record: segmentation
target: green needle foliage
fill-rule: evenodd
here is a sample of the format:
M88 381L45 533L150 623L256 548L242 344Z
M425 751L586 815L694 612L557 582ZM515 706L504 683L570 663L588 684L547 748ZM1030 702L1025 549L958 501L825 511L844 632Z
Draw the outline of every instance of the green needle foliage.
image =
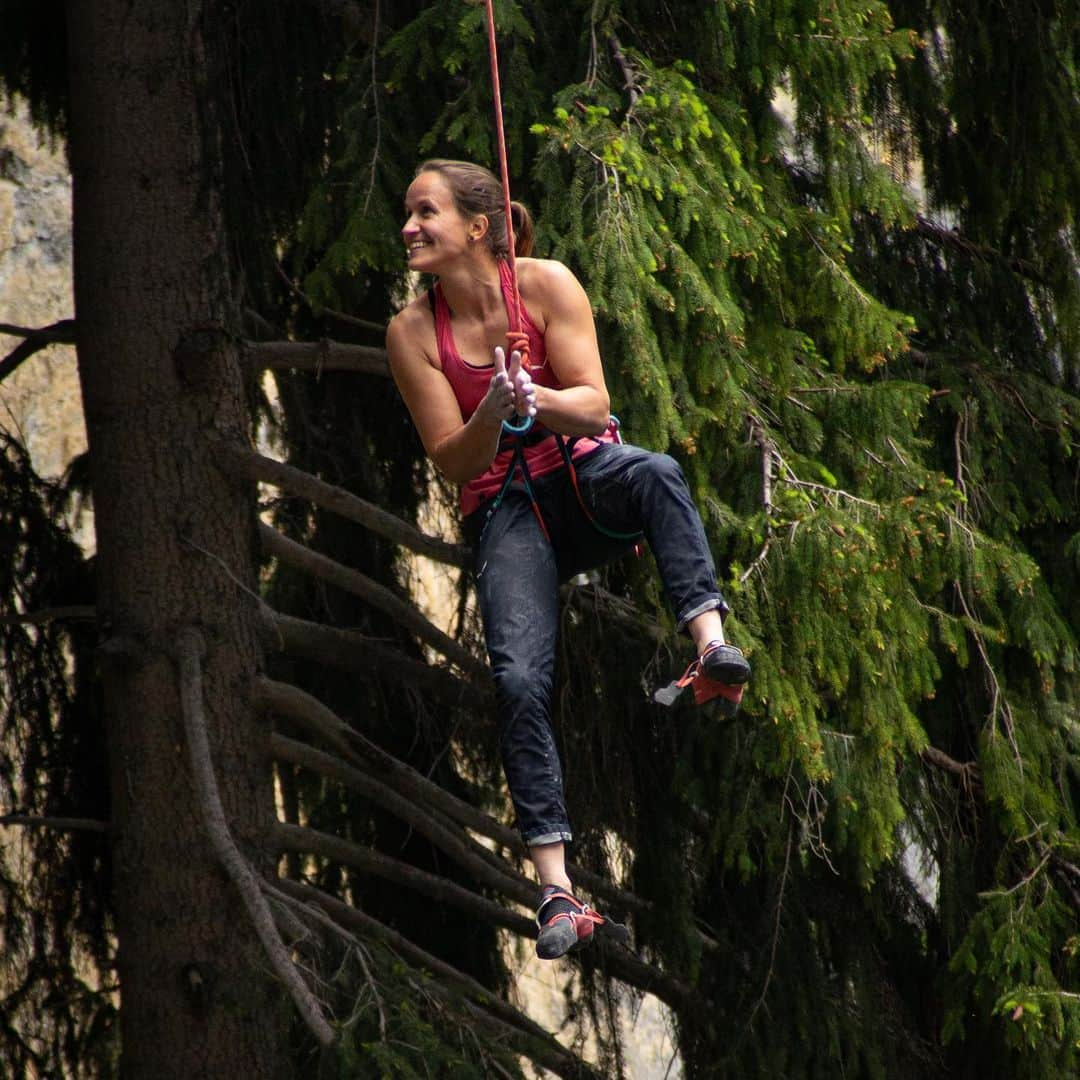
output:
M742 720L727 727L689 709L662 716L643 699L642 682L663 680L686 656L589 615L567 622L567 657L593 656L587 673L567 659L559 716L582 851L602 860L614 832L632 858L632 883L664 912L639 934L660 965L694 980L708 1003L707 1015L679 1015L680 1046L690 1075L759 1076L1063 1075L1077 1065L1076 924L1080 901L1076 816L1076 620L1069 602L1077 572L1076 381L1077 17L1060 6L1033 15L1012 4L977 13L959 4L779 3L497 5L513 192L537 210L540 253L569 263L594 304L612 396L630 439L679 458L701 507L735 613L731 628L756 665ZM338 74L351 122L300 231L316 261L308 285L333 304L342 272L363 264L403 273L394 209L416 161L431 153L494 161L486 59L478 4L444 2L385 17L377 51L345 62ZM618 565L606 579L668 625L650 564ZM691 932L696 920L718 938L719 955L702 954Z

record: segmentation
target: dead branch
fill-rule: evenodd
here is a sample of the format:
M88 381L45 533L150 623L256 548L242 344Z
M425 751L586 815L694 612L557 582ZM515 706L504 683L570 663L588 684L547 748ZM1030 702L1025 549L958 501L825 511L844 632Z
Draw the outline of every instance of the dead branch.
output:
M311 660L342 670L364 672L373 677L392 676L423 694L448 706L487 710L491 704L488 685L463 679L444 668L432 667L355 631L339 629L281 614L264 604L260 608L260 629L264 646L268 649Z
M777 449L775 441L769 438L764 426L758 418L751 414L749 418L751 429L751 437L762 453L762 504L765 520L765 535L763 544L758 553L740 577L740 582L745 583L759 567L763 565L768 556L773 536L773 530L771 521L772 507L772 490L774 461L777 455Z
M181 708L199 809L214 853L241 896L272 966L290 994L301 1016L321 1046L329 1048L335 1041L335 1034L323 1015L322 1008L300 976L280 936L257 877L232 840L214 774L203 710L201 659L206 645L198 631L188 627L179 634L176 647L179 672Z
M81 620L94 620L96 616L96 608L92 605L71 605L39 609L35 611L11 615L0 615L0 625L9 625L22 624L41 625L52 621Z
M377 347L340 343L327 339L317 342L272 341L266 342L246 340L241 343L242 353L245 363L252 369L287 370L310 372L339 371L388 377L390 373L386 349Z
M53 344L75 344L75 320L66 319L42 328L29 328L8 324L0 324L0 335L22 337L23 341L5 357L0 362L0 382L2 382L18 368L23 362L36 353Z
M533 1040L522 1052L541 1065L560 1076L576 1079L595 1075L589 1067L574 1057L535 1022L468 975L416 945L402 934L369 915L312 886L283 879L276 885L280 891L309 907L320 909L338 925L380 942L393 950L414 966L428 971L442 984L453 989L508 1025Z
M931 746L927 746L921 751L921 759L928 764L948 772L960 778L966 789L978 782L979 767L977 761L959 762L938 748Z
M1015 257L1011 257L993 248L969 240L956 230L946 228L933 222L922 215L916 215L916 231L922 236L942 247L947 247L984 262L996 262L1007 267L1019 275L1044 286L1048 284L1047 280L1030 261Z
M493 925L506 928L523 937L536 938L536 928L533 920L510 911L454 883L363 846L308 828L277 823L271 835L282 852L291 851L318 855L415 890L437 902L454 906ZM655 995L674 1008L694 1012L700 1007L700 1000L692 988L645 962L628 950L600 939L595 943L607 972L624 982Z
M0 826L16 826L53 829L61 831L84 831L105 834L109 832L110 826L108 822L92 819L49 816L41 816L13 813L0 815Z
M368 528L383 538L443 564L463 568L470 564L467 548L423 533L414 526L377 506L338 487L293 467L236 444L222 442L218 447L221 459L232 473L247 480L271 484L292 495L304 498L325 509L339 514Z
M275 758L296 764L342 783L409 825L469 872L478 883L531 907L536 901L536 887L530 880L473 840L459 827L445 825L422 803L400 795L378 780L330 755L275 732L271 737L271 752Z
M439 903L453 906L488 923L508 929L521 936L534 938L537 930L533 921L455 883L365 846L311 828L278 822L270 833L280 852L292 851L309 855L317 855L416 891Z
M642 93L635 73L624 53L617 35L611 34L608 40L613 59L624 80L623 88L629 99L629 107L628 112L632 112Z
M565 584L559 588L564 602L584 612L589 610L589 600L594 613L600 618L613 618L639 633L647 636L659 644L668 639L668 633L645 613L636 607L633 602L617 595L597 584L591 582L586 585Z
M429 621L410 603L397 596L389 589L360 572L345 566L289 538L264 523L259 523L259 535L264 551L289 565L354 594L394 620L451 661L470 677L484 679L489 676L488 666Z
M394 757L350 726L316 698L297 687L260 677L255 684L256 699L262 707L287 718L315 737L323 740L353 765L363 770L373 770L380 779L408 798L422 801L461 825L491 839L519 857L527 857L527 849L517 832L495 820L481 810L459 799L407 764ZM593 896L615 905L621 910L640 914L651 909L651 904L578 865L570 863L567 868L570 876Z

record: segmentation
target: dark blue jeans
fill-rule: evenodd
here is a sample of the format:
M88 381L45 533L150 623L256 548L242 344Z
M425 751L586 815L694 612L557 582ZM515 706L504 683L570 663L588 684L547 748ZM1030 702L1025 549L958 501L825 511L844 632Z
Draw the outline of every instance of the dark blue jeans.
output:
M472 543L479 604L496 690L502 760L522 836L527 845L572 840L564 802L562 772L551 724L551 701L554 683L560 581L609 561L633 548L633 540L615 540L596 529L583 514L565 467L532 482L551 542L544 537L527 494L515 483L493 515L485 504L464 520L466 536ZM581 496L596 522L615 533L643 533L655 556L668 600L682 629L696 614L727 607L717 587L714 565L702 525L679 464L670 457L622 444L604 444L575 462Z

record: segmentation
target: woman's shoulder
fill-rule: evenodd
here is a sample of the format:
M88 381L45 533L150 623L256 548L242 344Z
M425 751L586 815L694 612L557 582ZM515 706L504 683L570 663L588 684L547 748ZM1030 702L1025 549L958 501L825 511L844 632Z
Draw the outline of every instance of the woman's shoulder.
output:
M532 295L539 299L550 299L580 290L581 286L574 274L565 264L557 260L534 258L517 259L519 285L524 295Z
M422 353L428 362L438 366L437 361L433 359L436 355L434 319L426 290L412 300L390 319L387 329L386 341L392 363L400 356Z

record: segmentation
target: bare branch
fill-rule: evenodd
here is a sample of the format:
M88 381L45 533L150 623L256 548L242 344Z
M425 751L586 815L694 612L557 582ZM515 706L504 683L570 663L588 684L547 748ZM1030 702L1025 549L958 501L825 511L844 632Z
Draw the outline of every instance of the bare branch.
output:
M617 36L613 34L607 39L614 61L624 79L623 89L629 98L629 111L631 113L642 93L635 73L622 50L621 44Z
M70 605L51 608L45 608L30 612L11 615L0 615L0 625L30 624L35 625L45 624L52 621L81 620L94 620L96 616L96 608L92 605Z
M341 670L366 672L374 677L391 675L419 692L452 707L461 706L481 710L489 708L491 704L488 685L465 680L443 668L432 667L355 631L340 629L280 614L264 604L260 608L260 628L264 645L268 649L312 660Z
M390 376L387 352L383 348L335 342L328 338L318 342L271 341L265 342L246 340L241 343L244 360L249 367L259 369L304 371L308 372L341 371L385 377Z
M466 548L423 533L414 526L377 506L342 489L286 464L264 456L237 444L221 443L218 448L230 471L247 480L272 484L290 494L304 498L325 509L337 513L370 529L383 538L441 563L462 568L469 566L469 555Z
M447 658L472 678L486 679L490 676L488 666L430 622L410 603L397 596L387 588L358 571L345 566L292 540L264 523L259 524L259 534L264 550L281 561L352 593L390 617Z
M280 850L320 856L416 891L440 903L453 906L488 923L506 928L524 937L535 938L536 928L533 921L455 883L365 846L311 828L278 822L270 834Z
M5 357L0 362L0 382L2 382L31 356L52 344L73 344L75 340L75 321L67 318L45 327L34 329L8 324L0 324L0 335L23 337L23 341Z
M0 816L0 826L17 826L53 829L63 831L84 831L105 834L109 832L110 826L108 822L92 819L67 817L41 816L10 813Z
M177 644L181 704L190 764L204 826L215 854L241 896L272 966L290 994L301 1016L321 1046L328 1047L335 1043L335 1034L323 1015L321 1007L299 974L278 932L257 877L232 840L215 779L203 711L201 659L205 646L200 633L189 626L180 632Z
M451 987L506 1024L534 1040L522 1048L522 1052L538 1063L560 1076L570 1078L594 1077L593 1071L558 1043L539 1025L468 975L416 945L397 931L361 911L314 887L285 879L277 883L281 892L305 904L322 910L338 924L384 944L406 959L410 964L428 971L442 984Z
M373 770L380 779L410 799L422 801L467 828L489 838L520 857L527 857L527 849L517 832L496 821L484 812L456 797L407 764L394 757L351 727L315 697L289 684L262 678L255 683L256 698L263 707L287 718L317 738L324 740L352 764L363 770ZM633 894L621 889L583 867L570 863L567 868L572 880L580 884L594 897L610 902L625 911L640 913L649 911L652 905ZM712 942L703 938L707 947Z
M929 764L959 777L967 788L978 782L979 767L977 761L959 762L938 748L927 745L920 754L922 760Z
M402 796L378 780L330 755L275 732L271 737L271 752L275 757L304 767L342 783L408 824L472 874L477 882L531 907L536 901L536 886L504 861L475 842L459 827L444 825L423 803Z
M774 974L776 954L780 936L784 896L790 868L790 858L793 845L794 822L790 821L789 826L784 865L781 875L775 913L768 968L761 991L744 1025L749 1028L756 1014L765 1003L768 991Z
M1017 274L1044 286L1048 284L1045 278L1032 263L1024 259L1008 256L993 248L973 242L954 229L946 228L921 215L916 215L916 231L922 236L943 247L947 247L986 262L997 262L1007 267Z
M282 851L295 851L322 856L415 890L441 903L452 905L495 926L502 926L524 937L535 938L536 929L534 921L510 911L452 882L360 845L308 828L278 823L271 834ZM693 988L651 966L623 947L611 944L600 938L596 944L608 973L628 984L654 994L674 1008L695 1012L702 1003Z
M771 546L773 530L771 525L773 468L777 453L777 448L774 440L770 439L762 422L755 416L751 414L749 418L752 439L760 449L762 454L762 503L765 520L765 537L761 549L740 577L740 582L745 583L759 567L763 565L768 555Z

